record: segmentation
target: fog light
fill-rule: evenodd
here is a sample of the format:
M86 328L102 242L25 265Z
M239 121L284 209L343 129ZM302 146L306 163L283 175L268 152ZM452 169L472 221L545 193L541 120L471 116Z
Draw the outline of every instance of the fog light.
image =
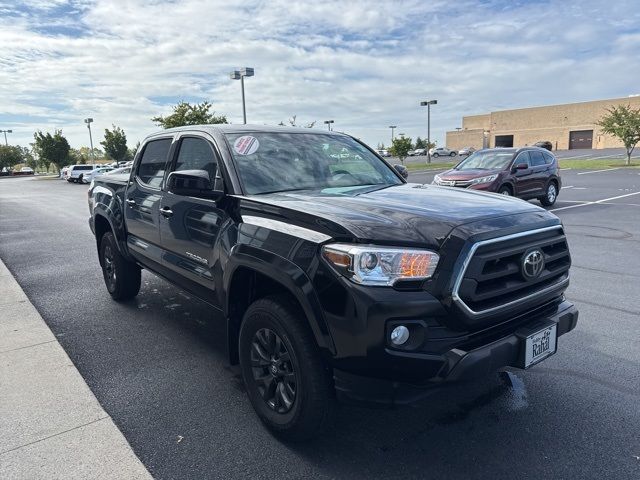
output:
M396 327L392 330L390 337L391 343L395 345L401 345L407 342L409 338L409 331L407 327L403 325Z

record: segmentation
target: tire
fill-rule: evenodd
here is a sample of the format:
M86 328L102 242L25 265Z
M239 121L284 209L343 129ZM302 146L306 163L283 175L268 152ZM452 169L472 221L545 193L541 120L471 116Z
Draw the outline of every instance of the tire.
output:
M456 154L455 152L454 152L452 152L448 155L452 157L457 155Z
M100 243L99 258L103 273L103 277L108 291L114 300L118 301L122 301L130 299L136 296L140 290L141 280L141 268L136 264L129 261L123 257L118 249L116 241L112 232L108 232L103 235Z
M78 178L78 183L80 184L84 183L83 180L83 174L79 174L81 175Z
M71 178L67 178L67 182L72 183L73 180Z
M501 186L497 193L508 196L513 196L513 192L511 188L507 185L502 185L504 186Z
M439 154L437 153L433 153L435 154L430 155L435 158L439 157Z
M286 440L305 440L318 436L331 425L336 408L331 373L322 360L303 313L284 296L270 296L256 301L247 309L242 322L239 338L240 365L248 396L260 420L276 435Z
M555 181L550 181L545 190L545 195L538 198L542 205L548 207L554 205L557 199L558 194L558 190L557 185Z

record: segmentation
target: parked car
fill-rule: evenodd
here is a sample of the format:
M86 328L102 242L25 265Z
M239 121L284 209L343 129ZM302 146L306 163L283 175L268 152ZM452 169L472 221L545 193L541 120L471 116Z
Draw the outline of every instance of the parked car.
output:
M416 156L421 156L426 155L426 149L422 148L421 148L413 150L413 155Z
M105 173L105 175L109 175L130 174L131 170L131 166L127 166L129 167L123 167L117 168Z
M458 155L461 156L466 156L470 155L476 151L477 150L473 147L464 147L464 148L458 151Z
M469 156L452 169L435 176L433 183L437 185L458 187L489 192L493 192L525 199L538 199L545 206L550 206L555 203L562 185L557 161L553 154L543 149L536 147L525 147L523 148L499 148L480 150Z
M565 298L571 260L563 226L555 214L516 199L471 191L406 183L397 172L361 142L343 133L294 128L241 125L207 125L164 130L143 139L131 176L103 175L94 179L88 193L90 221L106 288L113 299L121 302L137 295L141 287L141 267L155 273L210 304L210 319L223 322L230 363L239 365L248 397L260 420L275 433L289 439L310 438L330 426L336 398L383 404L409 403L431 393L438 385L478 378L504 367L528 368L557 352L557 338L576 327L578 309ZM347 150L349 163L333 158L330 153Z
M387 149L380 149L382 150L377 150L377 153L382 157L389 157L391 156Z
M436 147L438 148L433 148L429 150L429 154L433 157L446 156L456 156L456 152L452 150L450 150L444 147Z
M83 177L94 169L94 165L86 165L83 164L79 165L70 165L64 173L64 177L68 182L83 183Z
M34 175L34 173L35 173L33 169L29 167L21 167L20 171L18 172L14 172L14 175Z
M534 146L538 147L543 148L549 151L552 151L553 147L552 142L548 141L539 141L534 144Z
M104 166L95 168L82 176L81 182L86 183L90 183L92 179L96 178L97 176L102 175L109 172L113 170L112 166Z

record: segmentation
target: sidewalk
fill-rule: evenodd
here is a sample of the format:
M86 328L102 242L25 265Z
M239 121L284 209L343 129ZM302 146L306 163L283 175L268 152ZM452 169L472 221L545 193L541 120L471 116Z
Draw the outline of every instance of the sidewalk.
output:
M131 449L127 441L101 406L50 330L0 259L0 479L151 479L150 475Z

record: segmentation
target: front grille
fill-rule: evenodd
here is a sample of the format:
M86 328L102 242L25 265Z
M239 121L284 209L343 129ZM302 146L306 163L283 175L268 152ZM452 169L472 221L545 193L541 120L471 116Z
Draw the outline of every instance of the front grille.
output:
M562 227L558 226L523 233L477 243L473 246L454 291L454 297L467 313L478 315L488 313L538 297L563 288L568 281L568 272L571 262L568 246ZM534 249L540 250L544 258L544 268L537 278L527 279L522 272L522 263L526 254Z

